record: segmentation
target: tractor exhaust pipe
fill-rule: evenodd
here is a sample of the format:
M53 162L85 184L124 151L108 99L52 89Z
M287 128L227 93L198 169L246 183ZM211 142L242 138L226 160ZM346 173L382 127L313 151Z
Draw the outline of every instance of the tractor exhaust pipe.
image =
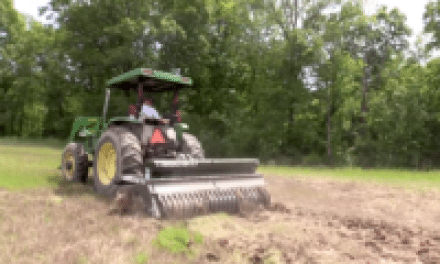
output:
M107 122L106 121L106 117L108 108L108 104L110 96L110 90L108 87L106 90L105 97L105 101L103 111L103 123Z

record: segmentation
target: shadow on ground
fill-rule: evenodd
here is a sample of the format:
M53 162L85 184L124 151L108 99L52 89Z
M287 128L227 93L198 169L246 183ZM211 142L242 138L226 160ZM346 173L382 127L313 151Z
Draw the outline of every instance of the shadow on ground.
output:
M60 196L71 197L76 197L87 196L94 197L99 200L107 202L111 201L108 198L98 194L94 191L93 186L93 178L89 177L87 183L83 184L81 183L77 183L69 182L57 175L49 177L48 181L53 187L54 193Z

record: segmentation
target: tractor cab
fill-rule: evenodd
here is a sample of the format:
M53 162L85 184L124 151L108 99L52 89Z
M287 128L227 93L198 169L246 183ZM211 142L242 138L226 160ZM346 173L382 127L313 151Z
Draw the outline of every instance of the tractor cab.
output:
M137 92L138 96L137 103L129 106L129 114L139 119L142 108L142 104L147 99L151 99L151 95L156 93L169 92L175 93L172 104L173 115L169 116L168 117L172 123L180 122L180 117L178 107L178 94L181 89L186 88L192 85L192 80L187 77L183 77L166 72L144 68L139 68L113 78L107 82L107 86L111 89L119 89L125 91L127 94L131 92ZM147 118L147 122L151 120L151 118Z
M104 110L104 122L105 122L111 90L114 89L119 89L128 94L135 92L137 95L137 102L128 106L128 118L122 117L117 117L111 118L108 122L108 126L122 125L129 126L132 131L138 131L137 135L141 141L146 154L149 157L175 158L177 152L182 149L182 132L186 126L182 126L179 108L179 91L192 85L192 79L176 75L166 72L144 68L138 68L113 78L107 82L108 90L107 88ZM153 115L145 114L148 110L155 112L152 96L153 94L168 92L173 93L173 99L171 103L171 113L162 115L158 114Z

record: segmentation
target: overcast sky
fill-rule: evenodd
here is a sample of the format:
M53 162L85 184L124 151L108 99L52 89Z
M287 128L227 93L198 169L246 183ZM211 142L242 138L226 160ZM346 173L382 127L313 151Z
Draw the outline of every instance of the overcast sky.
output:
M413 31L413 36L411 40L414 41L416 36L421 33L423 29L423 25L422 18L425 6L430 0L419 0L415 1L411 0L364 0L365 6L365 10L367 14L371 14L375 11L378 6L382 5L386 5L390 9L397 7L402 13L406 14L407 18L407 22ZM44 18L38 16L38 7L43 6L47 4L48 0L14 0L14 6L19 12L32 15L34 17L39 21L44 22Z

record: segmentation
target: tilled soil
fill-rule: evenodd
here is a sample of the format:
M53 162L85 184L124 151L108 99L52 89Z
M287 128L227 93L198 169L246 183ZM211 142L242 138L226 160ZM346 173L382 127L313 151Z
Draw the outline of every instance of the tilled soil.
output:
M142 263L139 254L144 251L149 257L148 263L340 263L440 263L440 228L437 224L440 219L440 192L435 190L418 191L364 182L341 182L336 180L295 177L286 177L265 175L273 202L270 209L241 216L230 216L223 214L199 217L186 221L189 228L202 233L205 239L203 246L195 249L196 255L192 257L172 255L150 245L160 229L175 222L154 220L142 215L121 216L109 214L109 202L94 195L90 186L72 185L61 185L55 189L38 189L16 192L0 190L0 263Z
M217 243L228 250L240 248L251 263L263 263L272 257L281 263L440 263L440 229L437 223L440 219L440 208L437 204L440 199L440 193L433 191L413 191L359 182L339 182L332 180L300 179L292 179L266 176L274 201L270 211L260 212L239 220L234 220L234 225L245 227L252 231L249 236L242 232L220 235ZM227 230L237 228L225 225Z

